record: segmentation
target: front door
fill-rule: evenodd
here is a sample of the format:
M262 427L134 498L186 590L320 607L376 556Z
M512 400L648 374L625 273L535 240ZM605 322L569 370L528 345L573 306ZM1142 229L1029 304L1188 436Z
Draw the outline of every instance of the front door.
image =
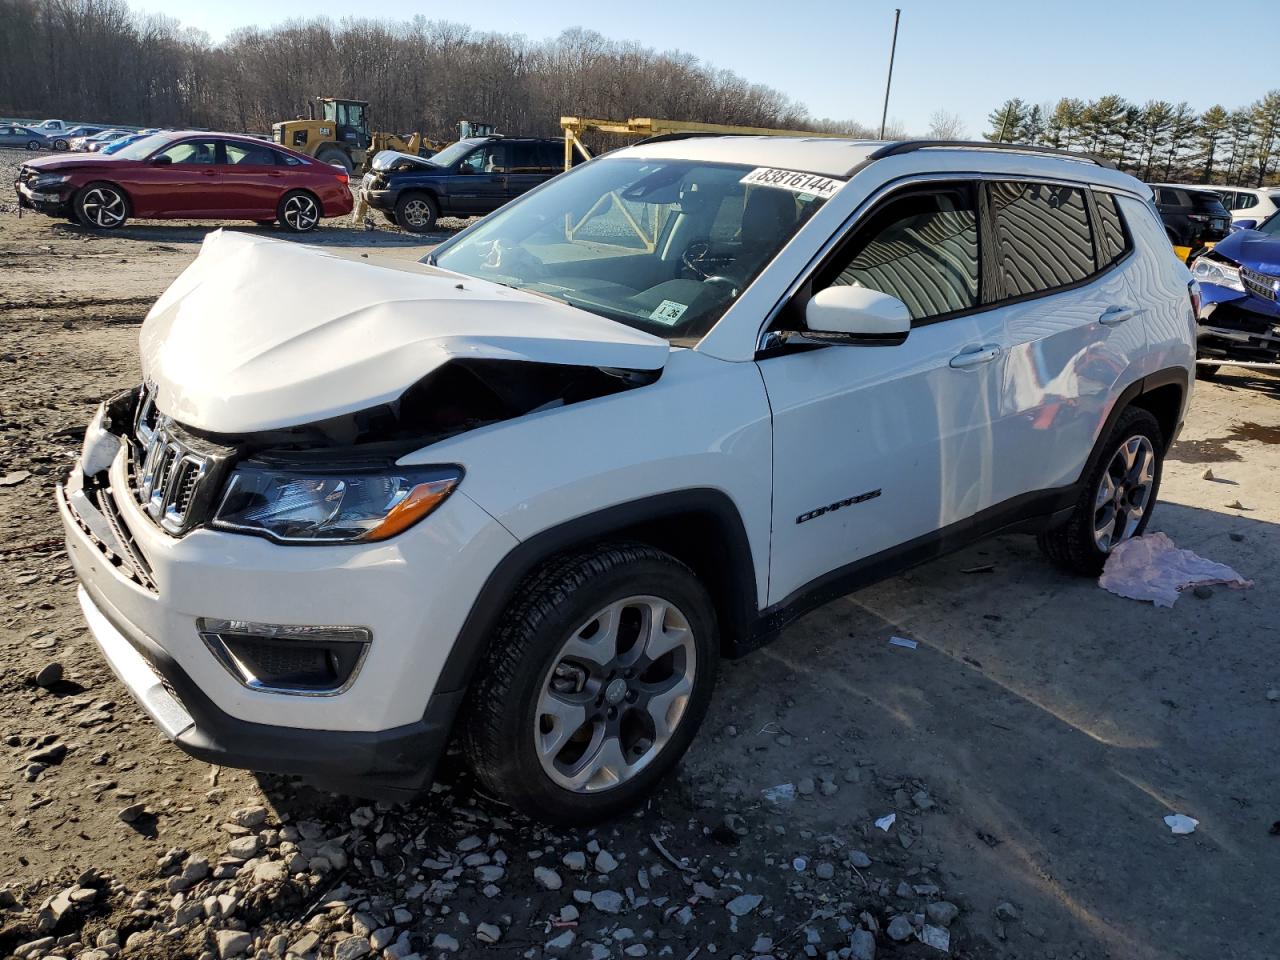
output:
M457 183L450 183L451 211L464 215L476 215L491 212L505 203L507 199L507 146L499 141L482 145L471 152L459 163Z
M221 183L220 169L217 163L217 145L214 139L186 139L170 145L140 164L131 177L134 187L130 190L134 216L161 218L217 215L220 211L219 187Z
M829 285L846 284L874 288L903 300L912 315L912 329L903 344L889 346L836 345L804 347L758 360L774 417L774 505L769 602L776 605L823 576L963 521L993 503L992 456L1003 365L1003 335L999 319L984 311L983 246L975 183L961 181L907 186L884 198L854 225L848 237L781 314L784 329L800 329L805 299Z

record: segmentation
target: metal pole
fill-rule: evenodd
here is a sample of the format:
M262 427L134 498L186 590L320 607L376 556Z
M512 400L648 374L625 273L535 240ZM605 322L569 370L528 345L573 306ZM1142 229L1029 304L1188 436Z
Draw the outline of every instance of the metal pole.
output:
M884 140L887 118L887 113L896 47L896 43L901 10L895 8L895 15L894 26L890 57L882 117L882 121L878 138Z

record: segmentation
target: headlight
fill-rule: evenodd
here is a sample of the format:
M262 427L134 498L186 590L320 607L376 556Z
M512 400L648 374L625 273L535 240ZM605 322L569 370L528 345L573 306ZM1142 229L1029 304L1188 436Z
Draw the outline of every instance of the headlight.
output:
M392 468L383 470L315 471L243 465L232 474L212 526L218 528L262 535L283 543L371 542L387 539L417 523L441 504L459 484L464 472L457 466Z
M1240 277L1239 267L1221 260L1211 259L1206 255L1195 260L1191 271L1194 277L1202 283L1211 283L1238 291L1244 292L1244 287Z
M30 185L34 189L47 187L66 182L70 179L70 174L42 174L34 178Z

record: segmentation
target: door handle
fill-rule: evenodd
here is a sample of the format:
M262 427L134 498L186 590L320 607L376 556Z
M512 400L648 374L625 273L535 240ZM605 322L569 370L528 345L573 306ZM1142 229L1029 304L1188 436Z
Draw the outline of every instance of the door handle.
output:
M1099 316L1098 321L1101 325L1113 326L1123 323L1143 313L1141 309L1131 307L1111 306Z
M960 369L969 368L988 363L996 359L1001 353L1001 348L997 345L985 345L974 350L959 354L951 359L950 367Z

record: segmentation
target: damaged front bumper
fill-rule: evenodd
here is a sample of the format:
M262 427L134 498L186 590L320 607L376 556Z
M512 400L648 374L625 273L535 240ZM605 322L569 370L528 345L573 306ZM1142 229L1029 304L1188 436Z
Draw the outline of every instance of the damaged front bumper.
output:
M107 469L87 478L79 463L56 494L69 557L80 582L79 598L86 622L113 671L168 738L194 757L216 764L306 777L331 789L358 795L400 797L428 786L464 692L437 681L479 585L467 579L488 568L514 544L514 539L464 496L453 497L421 528L380 544L297 548L272 544L260 538L198 528L180 537L164 533L130 494L130 441L121 439ZM368 652L351 685L329 696L290 695L248 684L215 655L199 628L203 618L266 623L363 624L371 637ZM91 463L110 446L87 440L82 462ZM471 550L487 553L478 563L469 563Z
M1202 304L1197 326L1197 362L1202 365L1226 364L1257 369L1280 369L1280 307L1276 300L1248 292L1242 292L1211 283L1201 283Z
M37 190L22 182L15 182L14 186L19 210L32 210L52 216L67 216L71 211L72 191L68 189L54 188L46 190Z

